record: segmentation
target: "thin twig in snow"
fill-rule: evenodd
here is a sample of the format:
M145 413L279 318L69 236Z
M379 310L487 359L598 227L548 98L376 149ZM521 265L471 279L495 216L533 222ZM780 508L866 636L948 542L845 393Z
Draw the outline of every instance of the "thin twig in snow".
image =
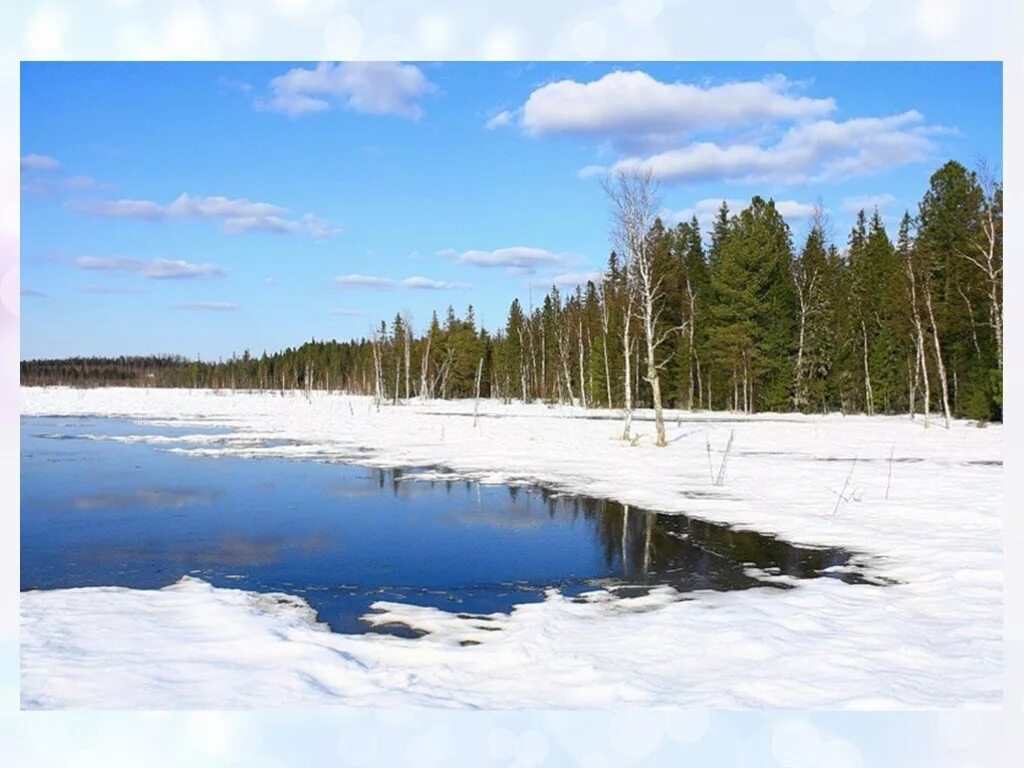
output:
M846 500L845 496L846 490L852 477L853 472L857 461L857 457L854 457L849 473L844 484L843 488L838 497L834 508L832 514L834 516L839 506L840 502Z
M891 448L889 460L887 484L885 494L885 499L888 500L891 483L892 474L892 470L894 451L894 443Z
M724 482L727 461L729 457L734 437L734 429L730 431L730 435L724 455L714 485L718 486L722 486Z

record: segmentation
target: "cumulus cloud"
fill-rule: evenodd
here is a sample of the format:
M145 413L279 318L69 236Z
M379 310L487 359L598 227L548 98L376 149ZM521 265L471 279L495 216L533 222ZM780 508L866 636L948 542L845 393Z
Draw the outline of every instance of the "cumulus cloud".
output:
M401 287L423 290L446 290L465 289L470 287L468 284L460 282L450 282L432 279L420 276L413 276L399 281L398 285Z
M504 110L491 117L485 124L485 129L492 130L510 125L513 121L514 117L512 111Z
M225 275L225 271L209 263L198 264L180 260L157 259L149 261L119 256L107 257L81 256L74 261L74 265L80 269L112 273L122 272L149 279L187 279L221 277Z
M77 174L73 175L63 172L63 167L60 161L51 156L39 154L27 154L20 159L21 175L21 190L23 194L46 196L61 192L88 189L109 189L111 185L102 183L87 175Z
M123 287L99 285L95 284L90 284L81 289L82 292L92 294L137 294L149 292L142 289L136 288Z
M758 123L822 118L836 109L832 98L812 98L796 94L794 84L780 75L761 80L702 85L679 82L663 82L642 71L618 71L586 83L567 79L542 86L531 93L521 110L521 125L527 133L537 136L560 134L592 135L619 140L657 142L691 133L750 125Z
M584 272L568 272L556 275L552 279L552 283L557 286L575 288L576 285L585 286L588 282L592 282L596 285L601 283L605 277L601 271L586 271Z
M238 308L236 304L227 302L205 301L193 301L181 303L174 305L178 309L206 311L234 311Z
M82 201L73 203L70 207L78 212L99 217L118 218L139 218L153 220L164 218L165 210L163 206L151 201L124 199L120 200L108 200Z
M719 180L749 184L770 182L792 184L833 182L877 173L933 158L938 155L937 136L957 132L949 127L926 124L923 116L915 110L884 116L855 116L841 121L834 117L838 105L833 98L808 96L801 91L802 84L777 75L758 80L718 83L663 82L643 71L616 71L589 82L566 79L539 86L518 109L497 113L486 127L516 124L527 135L538 137L565 135L592 137L611 162L584 166L577 174L584 179L623 169L649 168L656 178L668 183Z
M849 196L842 199L841 207L844 212L856 213L862 210L870 211L876 208L881 211L898 201L896 197L888 192L883 194L875 195Z
M340 235L344 233L344 229L320 218L306 212L301 218L302 225L306 232L315 240L321 240Z
M370 276L359 274L350 274L333 278L331 282L334 287L341 289L391 290L398 288L403 288L423 290L452 290L469 288L468 283L450 282L419 276L414 276L397 280L389 278Z
M21 158L20 164L22 169L42 171L49 171L61 169L61 164L57 159L47 155L39 154L27 154Z
M770 181L793 184L798 183L833 181L875 173L923 160L933 154L936 148L931 136L937 129L923 124L923 115L913 110L888 117L855 118L841 122L823 120L790 127L775 144L740 143L722 145L711 142L699 142L642 158L632 157L619 161L614 169L648 169L658 179L669 182L702 181L717 179L747 183Z
M776 208L783 217L790 219L807 219L813 217L817 207L817 203L804 203L793 200L778 200L774 202Z
M387 278L369 276L358 274L350 274L333 278L331 282L334 287L342 289L385 289L393 287L394 281Z
M539 269L563 269L574 261L574 257L565 253L555 253L540 248L521 246L515 246L490 250L469 250L461 252L451 249L440 251L438 255L466 265L487 268L505 268L510 274L533 274Z
M297 67L271 80L269 86L270 95L255 102L257 108L282 113L292 117L326 111L336 104L356 112L397 116L418 119L424 114L418 100L437 89L415 65L390 62L345 62L336 64L320 63L313 68Z
M695 215L703 232L710 229L723 201L727 204L731 216L749 207L750 199L722 198L706 198L699 201L692 206L677 211L665 210L660 213L661 218L669 225L690 221ZM791 221L808 219L814 215L816 204L801 202L792 199L774 201L776 209L785 218Z
M244 198L233 199L221 196L192 196L184 193L170 203L162 204L149 200L122 199L118 200L95 200L77 201L70 206L74 211L93 216L111 218L128 218L156 221L172 219L183 220L219 220L223 232L230 235L248 232L266 232L286 234L305 234L315 239L323 239L341 234L343 229L309 213L293 218L288 208L265 202L254 202Z
M608 169L602 165L593 164L585 166L578 171L579 178L583 179L587 179L604 175Z

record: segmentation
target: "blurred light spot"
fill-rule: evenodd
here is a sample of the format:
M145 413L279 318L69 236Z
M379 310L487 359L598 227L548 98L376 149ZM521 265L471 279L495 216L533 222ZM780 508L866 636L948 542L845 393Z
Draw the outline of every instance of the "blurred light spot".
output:
M449 18L439 15L431 15L422 18L419 22L417 29L417 36L420 43L423 47L431 51L440 51L450 44L453 36L453 25Z
M344 734L337 744L337 750L347 764L359 766L378 764L380 756L379 741L377 734L378 730L370 729L346 729ZM384 732L383 727L379 731Z
M292 17L301 15L309 11L312 5L311 0L273 0L272 4L276 9L280 15Z
M516 754L518 762L523 765L533 766L541 764L547 756L549 751L549 745L547 737L541 732L537 730L530 730L520 735L516 745Z
M842 739L831 739L823 744L817 766L821 768L863 768L864 763L861 754L855 745Z
M395 12L389 3L383 2L375 2L369 4L363 12L362 17L365 26L375 32L382 32L389 31L395 23Z
M803 60L813 58L812 52L806 43L794 38L778 38L767 43L764 50L765 58L780 60Z
M64 39L69 26L67 11L62 7L51 5L45 5L36 9L29 19L25 31L25 38L29 56L33 58L57 58L65 52Z
M621 14L631 20L639 22L651 22L661 13L662 7L662 0L620 0L619 6Z
M193 746L206 755L213 757L226 756L233 745L226 715L216 712L197 712L189 715L186 730Z
M511 758L515 749L515 735L507 729L503 728L492 728L488 738L489 749L491 756L501 760L505 760Z
M709 726L710 719L706 710L676 710L666 713L664 720L665 732L669 739L679 743L694 743L700 741L704 736Z
M584 755L580 762L580 768L611 768L610 762L603 753L591 752Z
M826 59L852 59L859 58L865 47L866 37L861 22L855 18L833 14L820 21L815 29L814 36L815 49L819 57Z
M435 727L428 729L422 729L409 740L406 754L409 765L419 768L428 768L442 764L448 753L448 748L453 740L447 731Z
M600 57L606 49L606 33L603 26L593 21L585 21L576 25L571 34L570 41L574 52L579 56L586 59L592 59Z
M849 16L855 16L861 14L872 4L873 0L829 0L830 7L837 13Z
M324 41L328 54L332 57L338 59L350 59L357 55L361 47L364 34L362 24L355 18L347 13L332 19L324 28Z
M199 2L191 2L177 6L164 28L164 53L171 57L176 55L186 57L205 56L216 52L216 46L208 24L205 12Z
M949 36L955 31L961 15L959 0L922 0L917 4L916 15L917 27L928 37L934 39L941 39Z
M517 58L519 54L519 45L518 36L513 29L505 28L500 28L491 31L483 41L482 53L485 58L493 60L509 60Z
M257 42L259 35L259 28L256 19L246 10L240 7L231 7L225 11L225 15L220 20L218 26L220 34L226 43L231 46L233 50L241 50L251 47Z
M609 743L615 751L626 758L639 759L648 755L657 749L664 735L664 731L661 720L647 710L626 710L612 713L608 735Z
M980 740L983 729L982 716L977 712L965 710L954 710L939 713L936 718L936 726L940 739L952 748L963 749L974 745Z
M783 721L775 726L772 741L773 753L778 764L784 768L807 768L815 764L821 752L821 739L816 728L808 721L800 719Z

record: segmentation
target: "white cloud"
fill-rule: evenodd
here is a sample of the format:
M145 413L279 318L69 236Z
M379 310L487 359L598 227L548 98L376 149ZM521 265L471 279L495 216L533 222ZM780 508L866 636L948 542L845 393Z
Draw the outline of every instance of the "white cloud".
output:
M226 274L223 270L210 263L198 264L180 260L157 259L149 261L119 256L109 257L81 256L75 260L74 265L81 269L108 272L123 272L149 279L186 279L220 277Z
M618 71L588 83L564 80L545 85L533 91L522 108L521 126L531 135L580 134L650 142L700 131L749 125L768 121L799 120L822 117L836 110L834 99L805 97L794 94L794 85L781 75L760 80L707 85L659 81L643 71Z
M576 285L585 286L588 282L592 282L596 285L602 282L604 277L603 273L599 271L588 271L584 272L568 272L557 275L552 278L552 283L557 286L575 288Z
M398 280L388 278L355 274L351 274L333 278L331 282L338 289L355 289L388 290L399 288L426 290L452 290L470 288L468 284L456 282L448 282L420 276L413 276Z
M578 171L579 178L583 179L587 179L604 175L608 170L605 166L594 164L585 166Z
M727 204L730 216L738 213L750 206L750 200L731 198L704 198L688 208L675 211L665 210L659 214L667 225L672 226L680 222L689 222L695 215L703 232L710 229L723 202ZM814 215L816 203L806 203L790 200L774 200L776 209L785 218L791 221L804 220Z
M748 205L749 201L732 198L705 198L686 208L674 211L666 209L659 213L660 217L667 225L672 226L681 222L689 222L695 215L703 229L707 228L712 222L723 202L727 204L730 214L737 213Z
M231 199L221 196L201 196L193 197L184 193L166 206L167 214L174 216L188 216L200 218L215 218L258 217L280 215L287 212L287 209L280 206L261 202L251 202L246 199Z
M856 118L841 122L823 120L795 126L787 130L778 142L767 146L751 143L740 143L724 146L710 142L700 142L656 154L646 158L627 158L617 164L616 169L642 168L650 170L659 179L670 182L722 179L748 183L770 181L793 183L832 181L875 173L926 159L936 148L930 137L937 129L923 125L923 116L914 110L880 118Z
M369 276L358 274L350 274L333 278L331 282L336 288L345 289L387 289L394 287L394 281L387 278Z
M41 171L49 171L61 169L61 163L56 159L48 155L36 154L29 154L22 157L20 163L22 169L27 169Z
M312 214L306 213L301 218L302 225L307 233L315 240L321 240L340 235L344 233L344 229L341 227L319 218Z
M122 200L88 201L83 201L72 203L71 208L78 212L100 217L117 218L139 218L153 220L164 218L165 214L164 207L152 201L123 199Z
M302 224L274 215L264 216L241 216L225 218L222 224L222 230L227 234L236 234L248 232L264 232L290 234L294 234L302 231Z
M328 314L333 316L350 317L360 317L365 315L364 311L338 308L329 310Z
M721 83L662 81L641 70L612 72L592 81L562 80L537 87L520 107L496 114L486 127L514 123L530 136L574 135L594 138L602 164L586 165L577 172L582 180L629 168L649 168L658 179L669 183L720 180L748 184L772 182L788 184L824 183L873 174L938 157L937 136L958 133L954 128L928 124L917 110L884 116L835 119L837 104L834 98L809 96L801 92L804 85L777 74L764 79Z
M212 311L234 311L238 308L236 304L226 302L204 301L194 301L192 302L186 302L174 305L176 308L189 310Z
M392 62L345 62L336 64L322 62L312 69L296 67L270 81L270 97L256 101L257 108L283 113L293 117L329 110L336 101L348 109L362 113L395 115L416 120L423 115L418 100L436 88L416 66Z
M813 216L817 207L815 203L803 203L792 200L776 200L775 207L782 216L788 219L806 219Z
M402 280L397 284L402 287L425 290L444 290L465 289L469 287L469 284L458 282L449 282L437 280L420 276L413 276Z
M64 177L57 183L64 188L77 190L84 189L110 189L113 185L101 182L87 175L78 174Z
M64 172L61 162L52 156L37 154L27 154L20 159L21 172L21 190L23 194L43 196L70 190L95 189L109 189L112 185L99 182L89 176L80 174L71 175Z
M135 294L146 293L149 292L143 289L127 287L109 286L90 284L81 289L82 292L92 294Z
M568 253L554 253L543 249L523 246L517 246L491 250L470 250L461 252L451 249L438 252L439 255L467 265L488 268L504 268L514 274L533 274L539 268L558 269L567 267L575 258Z
M221 196L192 196L184 193L166 205L149 200L130 199L77 201L71 204L71 209L88 215L111 218L131 218L155 221L168 219L191 220L216 220L221 222L221 228L227 235L258 231L289 234L306 234L315 239L322 239L341 234L342 229L307 212L298 218L288 218L290 211L285 207L264 202L254 202L244 198L231 199Z
M843 198L841 205L842 210L851 213L856 213L861 210L870 211L876 208L881 211L898 201L896 197L889 193L876 195L851 196Z
M513 112L505 110L496 114L485 123L485 128L491 130L507 126L511 124L513 120Z

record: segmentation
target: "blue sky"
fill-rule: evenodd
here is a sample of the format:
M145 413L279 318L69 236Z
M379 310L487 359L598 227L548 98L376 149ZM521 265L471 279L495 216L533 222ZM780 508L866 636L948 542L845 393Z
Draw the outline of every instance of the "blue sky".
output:
M460 314L472 303L485 327L500 327L513 297L537 299L556 281L566 289L603 266L609 252L607 206L597 178L615 167L648 166L661 181L665 218L707 214L723 199L742 201L755 194L776 198L798 241L806 233L809 207L820 198L842 245L858 204L879 205L888 223L915 207L933 170L951 157L972 166L980 155L998 164L1002 156L1001 65L988 63L819 64L723 63L169 64L22 64L22 357L170 353L211 358L294 346L308 339L365 337L371 326L403 309L419 327L452 303Z

